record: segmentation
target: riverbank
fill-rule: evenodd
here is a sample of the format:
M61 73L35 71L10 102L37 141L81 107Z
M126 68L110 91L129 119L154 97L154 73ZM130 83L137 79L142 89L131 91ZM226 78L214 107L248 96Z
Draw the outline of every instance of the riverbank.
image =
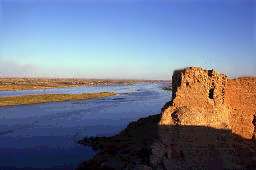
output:
M102 85L106 86L113 85L126 85L130 84L146 82L148 83L161 82L157 80L118 80L98 79L77 79L65 78L67 79L59 78L0 78L0 91L24 90L42 89L57 88L75 87L84 86L98 86Z
M77 170L92 170L117 169L139 169L148 168L148 166L150 159L151 146L158 137L158 123L160 120L160 114L152 115L145 118L142 118L137 121L132 122L122 131L118 134L111 137L93 137L85 138L79 141L80 144L85 145L91 146L97 153L93 159L84 162L80 164L77 168Z
M92 93L72 94L46 94L32 95L18 96L4 97L0 97L0 107L7 106L23 105L32 104L46 103L53 102L74 101L72 100L84 100L100 98L112 96L117 94L110 92L101 92L99 93Z
M238 135L233 134L230 130L224 129L219 129L201 126L158 126L162 115L158 114L143 118L131 123L120 133L111 137L89 137L79 141L80 144L90 146L98 152L93 159L81 163L76 169L79 170L99 170L112 169L117 170L122 169L126 169L130 170L135 169L141 170L184 169L191 169L187 167L194 167L194 169L209 169L210 166L214 169L226 169L222 167L227 167L227 169L253 169L256 164L255 156L256 150L256 144L251 140L245 139Z

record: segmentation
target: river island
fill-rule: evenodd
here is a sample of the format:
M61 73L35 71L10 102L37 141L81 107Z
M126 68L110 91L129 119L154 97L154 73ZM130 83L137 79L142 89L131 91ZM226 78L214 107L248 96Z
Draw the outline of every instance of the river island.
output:
M91 93L71 94L40 94L32 95L16 96L0 97L0 107L7 106L23 105L34 104L44 103L55 102L71 101L82 100L96 99L116 95L115 93L111 92L100 92L98 93Z

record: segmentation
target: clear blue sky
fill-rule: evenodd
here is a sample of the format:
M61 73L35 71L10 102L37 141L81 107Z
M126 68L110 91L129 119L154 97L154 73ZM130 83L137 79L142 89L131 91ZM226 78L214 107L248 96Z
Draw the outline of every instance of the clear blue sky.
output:
M94 0L48 0L44 1L34 0L0 0L0 76L27 76L103 78L170 79L174 69L195 65L207 68L214 68L231 76L246 75L256 75L255 35L256 9L254 0L249 1L245 0L161 0Z

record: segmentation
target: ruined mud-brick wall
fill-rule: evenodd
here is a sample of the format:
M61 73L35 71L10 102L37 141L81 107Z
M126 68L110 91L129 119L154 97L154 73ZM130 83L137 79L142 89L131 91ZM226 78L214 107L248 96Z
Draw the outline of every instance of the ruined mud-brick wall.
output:
M233 132L247 138L254 138L255 140L256 126L256 78L240 78L236 79L228 80L227 85L225 91L225 101L230 107L230 123L232 131Z
M234 133L248 139L253 138L255 131L255 126L256 122L255 118L256 110L256 78L249 78L229 79L224 75L212 70L204 70L201 68L192 67L182 70L178 70L174 72L172 80L173 98L170 106L163 111L160 125L184 125L203 126L230 130Z

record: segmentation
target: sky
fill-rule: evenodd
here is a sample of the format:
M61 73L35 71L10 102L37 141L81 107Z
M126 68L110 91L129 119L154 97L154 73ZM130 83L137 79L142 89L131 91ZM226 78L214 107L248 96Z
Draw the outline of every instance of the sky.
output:
M0 0L0 76L37 77L65 77L88 78L135 79L171 79L173 70L191 66L198 66L208 69L216 69L231 76L241 76L256 75L256 1L250 0L129 0Z

